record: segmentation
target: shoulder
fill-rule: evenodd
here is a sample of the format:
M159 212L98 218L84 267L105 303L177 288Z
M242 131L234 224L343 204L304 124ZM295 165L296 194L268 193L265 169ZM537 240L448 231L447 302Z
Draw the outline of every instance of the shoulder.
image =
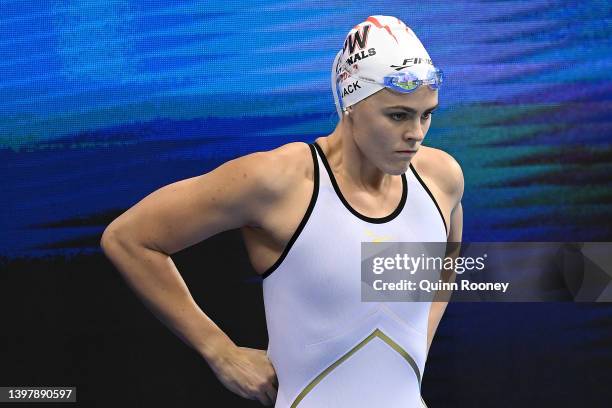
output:
M421 146L418 153L415 156L412 163L416 171L421 175L426 177L434 182L439 189L453 198L455 202L459 202L463 196L464 186L464 179L461 167L457 161L449 154L443 150L426 146Z
M257 152L235 159L237 167L243 169L245 175L247 168L252 188L259 190L257 195L264 195L272 197L281 196L293 187L298 183L307 179L313 179L314 168L311 151L309 147L306 143L298 142L292 142L269 151Z

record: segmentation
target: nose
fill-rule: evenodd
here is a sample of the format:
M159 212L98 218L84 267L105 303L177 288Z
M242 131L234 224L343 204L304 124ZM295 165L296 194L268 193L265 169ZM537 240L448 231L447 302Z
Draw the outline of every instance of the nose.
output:
M404 131L403 138L406 141L411 141L420 143L424 139L425 133L422 125L419 120L415 122L411 122L410 126Z

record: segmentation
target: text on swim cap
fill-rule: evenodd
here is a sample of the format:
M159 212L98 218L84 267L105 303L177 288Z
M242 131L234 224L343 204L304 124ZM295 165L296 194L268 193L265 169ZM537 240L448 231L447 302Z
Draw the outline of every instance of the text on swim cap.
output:
M343 88L343 97L354 92L357 89L361 89L361 86L357 83L360 81L356 81L351 84L350 83L347 87Z
M357 61L367 58L376 54L376 52L375 48L370 48L366 51L369 52L366 54L363 50L358 53L351 55L346 59L345 64L350 65L354 64Z
M399 71L405 68L415 65L424 63L426 64L433 65L432 60L430 59L422 58L418 57L414 57L412 58L408 58L404 59L401 65L392 65L389 67L393 68L397 71Z
M351 34L349 34L345 40L343 48L343 53L345 53L348 46L349 54L353 54L355 50L356 45L358 45L360 49L364 49L367 44L369 30L371 26L369 25L365 25L360 29Z

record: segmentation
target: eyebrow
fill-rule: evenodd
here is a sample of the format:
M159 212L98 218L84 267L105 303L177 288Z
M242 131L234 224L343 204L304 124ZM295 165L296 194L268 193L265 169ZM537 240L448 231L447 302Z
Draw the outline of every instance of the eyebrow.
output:
M391 106L386 109L400 109L413 114L417 113L418 112L414 109L410 107L399 105L395 105L397 106ZM436 104L436 105L430 108L425 110L425 112L433 111L434 110L438 108L439 104Z

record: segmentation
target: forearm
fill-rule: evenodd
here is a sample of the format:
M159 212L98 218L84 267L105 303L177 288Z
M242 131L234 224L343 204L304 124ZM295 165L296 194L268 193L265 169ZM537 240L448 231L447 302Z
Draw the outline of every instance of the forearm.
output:
M430 311L429 316L428 328L427 341L427 352L429 352L430 347L432 343L433 338L437 330L439 324L445 311L448 302L439 301L435 301L437 302L432 302Z
M436 291L430 310L428 321L427 346L427 351L429 351L432 341L441 320L444 314L453 291L440 289ZM453 269L442 269L440 276L440 281L447 283L453 283L456 279L456 274ZM458 256L460 249L460 243L452 243L447 246L447 251L444 258L450 257L454 260Z
M232 342L223 332L198 306L191 295L185 283L170 256L138 244L131 243L127 240L119 238L110 230L102 239L102 247L104 252L128 284L155 316L187 344L198 352L210 363L214 362L221 349L233 346Z

